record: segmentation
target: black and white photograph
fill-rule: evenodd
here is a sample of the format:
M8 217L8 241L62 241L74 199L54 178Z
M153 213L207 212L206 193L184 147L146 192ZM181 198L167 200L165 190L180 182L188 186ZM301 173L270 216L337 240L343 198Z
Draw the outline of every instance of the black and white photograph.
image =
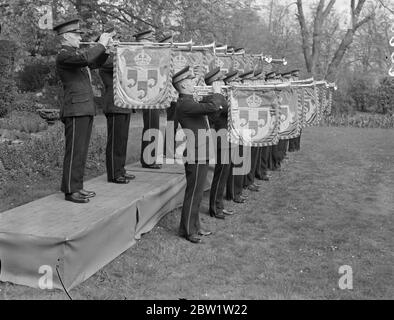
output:
M394 0L0 0L0 300L126 300L133 302L136 318L163 319L215 316L248 318L256 309L256 302L278 300L394 300Z

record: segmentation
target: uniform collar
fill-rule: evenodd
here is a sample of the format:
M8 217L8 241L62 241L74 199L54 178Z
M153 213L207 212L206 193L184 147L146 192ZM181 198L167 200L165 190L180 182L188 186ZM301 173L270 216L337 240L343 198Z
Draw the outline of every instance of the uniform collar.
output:
M185 94L181 93L179 95L180 98L188 98L193 99L193 95L189 94Z
M61 48L69 51L76 51L79 49L68 45L62 45Z

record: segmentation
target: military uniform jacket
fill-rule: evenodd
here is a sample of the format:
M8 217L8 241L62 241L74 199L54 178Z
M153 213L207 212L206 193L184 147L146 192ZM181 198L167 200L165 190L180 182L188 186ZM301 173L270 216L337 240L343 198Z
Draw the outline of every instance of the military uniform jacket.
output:
M63 46L56 59L56 64L57 72L63 84L64 97L62 107L60 114L62 118L66 117L83 116L93 116L96 114L90 78L86 67L94 68L105 62L108 56L105 52L105 47L98 43L97 46L93 47L82 53L78 53L75 48L68 46Z
M228 112L229 106L227 100L223 95L219 94L217 94L217 98L219 102L222 107L222 108L219 112L209 114L208 117L211 128L215 129L217 131L228 128ZM205 102L206 97L204 97L202 101Z
M210 155L206 141L199 141L198 137L199 133L199 130L206 131L210 130L208 122L207 115L214 114L220 111L221 101L219 94L214 94L206 97L204 102L196 102L191 95L180 94L176 106L176 117L183 129L187 129L186 134L188 142L187 145L187 162L208 161ZM193 147L192 142L194 142L194 155L189 148ZM193 138L188 136L193 133Z
M122 108L115 106L114 101L113 77L113 57L114 56L110 55L105 63L100 67L99 72L101 78L104 84L105 88L105 92L103 106L103 111L105 114L112 113L127 114L132 112L132 109Z

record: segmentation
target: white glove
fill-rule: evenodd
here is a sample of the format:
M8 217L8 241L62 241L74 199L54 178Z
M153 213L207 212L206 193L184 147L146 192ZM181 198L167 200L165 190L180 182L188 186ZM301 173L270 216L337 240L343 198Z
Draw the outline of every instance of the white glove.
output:
M213 93L219 93L220 95L221 91L221 83L217 81L214 81L212 85Z
M99 41L97 42L101 44L105 47L106 48L107 48L112 40L112 38L113 34L111 33L103 33L100 37Z

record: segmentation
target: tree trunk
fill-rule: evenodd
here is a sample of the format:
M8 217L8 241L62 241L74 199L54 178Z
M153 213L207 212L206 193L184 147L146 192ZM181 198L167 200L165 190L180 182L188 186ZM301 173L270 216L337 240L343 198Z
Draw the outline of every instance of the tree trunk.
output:
M344 56L345 55L347 50L353 41L354 33L353 29L348 29L347 33L346 34L338 48L330 64L329 65L327 72L326 77L329 81L335 81L337 75L338 69Z

